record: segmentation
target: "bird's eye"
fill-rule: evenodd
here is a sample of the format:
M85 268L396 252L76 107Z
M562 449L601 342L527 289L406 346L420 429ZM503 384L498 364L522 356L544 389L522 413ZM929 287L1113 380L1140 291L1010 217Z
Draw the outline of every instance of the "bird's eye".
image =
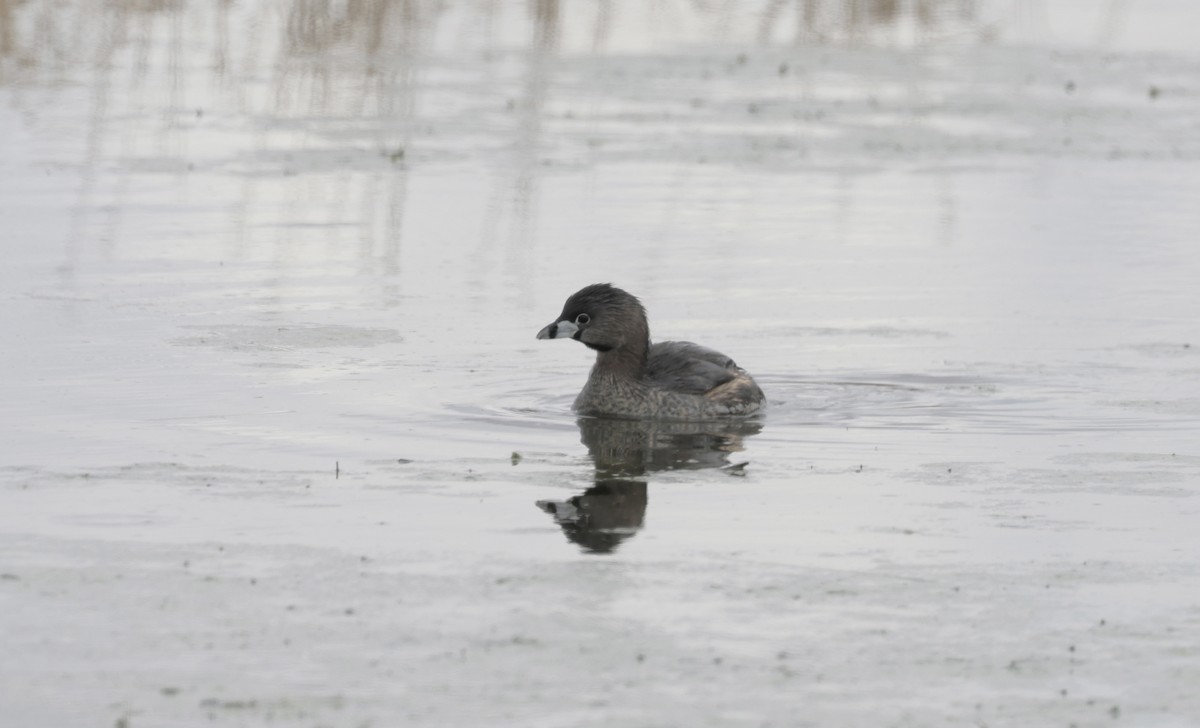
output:
M590 321L590 316L586 313L580 313L575 320L576 325L587 325Z

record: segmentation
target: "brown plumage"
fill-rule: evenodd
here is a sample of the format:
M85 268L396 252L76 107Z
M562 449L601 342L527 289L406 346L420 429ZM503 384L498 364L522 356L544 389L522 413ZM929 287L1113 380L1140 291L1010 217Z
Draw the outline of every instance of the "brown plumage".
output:
M662 342L651 345L644 307L636 297L610 284L591 284L569 297L558 319L538 332L538 339L574 338L597 352L596 362L574 405L579 414L678 420L697 420L749 415L760 411L765 405L764 395L750 375L721 353L689 342Z

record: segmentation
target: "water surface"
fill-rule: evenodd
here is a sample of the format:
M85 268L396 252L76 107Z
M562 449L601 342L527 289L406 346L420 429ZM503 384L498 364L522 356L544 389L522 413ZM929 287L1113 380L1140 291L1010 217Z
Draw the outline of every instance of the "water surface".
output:
M0 586L5 710L30 724L631 725L1192 725L1200 720L1199 575L1200 293L1199 59L1177 31L1200 20L1189 3L1108 4L932 3L930 17L814 2L815 16L778 3L693 5L360 3L342 8L300 1L280 5L179 3L163 6L5 3L0 62L0 311L4 418L0 419ZM691 339L725 351L757 376L771 401L766 416L746 423L663 425L578 419L569 410L591 362L583 346L533 338L576 288L610 280L643 298L656 339Z

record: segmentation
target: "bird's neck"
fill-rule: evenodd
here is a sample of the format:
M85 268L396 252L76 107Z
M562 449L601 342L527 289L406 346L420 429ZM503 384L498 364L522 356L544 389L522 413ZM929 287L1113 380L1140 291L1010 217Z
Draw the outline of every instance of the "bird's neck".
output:
M621 379L638 380L642 379L645 374L649 347L650 343L647 336L640 336L609 351L598 351L594 371L598 374L610 376Z

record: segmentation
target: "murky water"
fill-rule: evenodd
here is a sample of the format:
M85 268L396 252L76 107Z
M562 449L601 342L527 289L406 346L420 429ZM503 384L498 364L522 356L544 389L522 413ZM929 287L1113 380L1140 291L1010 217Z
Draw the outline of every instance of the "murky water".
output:
M275 3L0 3L0 306L3 418L0 422L0 703L24 725L913 725L1194 725L1200 721L1200 446L1200 59L1189 31L1200 18L1191 3L664 3ZM766 416L746 423L658 424L576 419L569 410L592 356L575 343L533 339L573 290L611 280L643 298L655 338L697 340L726 352L757 376L771 402Z

